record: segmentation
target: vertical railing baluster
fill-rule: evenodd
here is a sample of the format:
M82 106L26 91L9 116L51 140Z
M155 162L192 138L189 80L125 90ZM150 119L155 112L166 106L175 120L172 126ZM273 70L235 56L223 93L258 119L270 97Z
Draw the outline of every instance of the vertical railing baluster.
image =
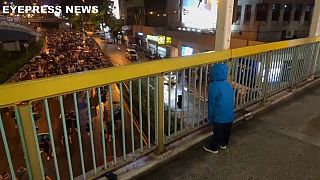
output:
M11 178L14 180L16 180L16 178L13 166L11 157L8 144L5 131L1 115L1 112L0 114L0 130L2 138L2 139L4 146L7 159L8 162L11 175Z
M250 66L249 64L250 60L250 56L246 56L248 57L245 57L245 64L244 69L245 73L244 82L243 84L245 89L244 96L242 99L243 100L242 103L243 107L247 102L246 103L246 99L248 95L248 91L249 75Z
M89 91L87 89L86 92L87 101L88 115L89 122L90 138L91 146L92 156L94 171L95 176L97 173L96 162L95 155L94 140L93 133L93 129L92 125L93 125L92 121L91 112L91 107Z
M245 58L247 57L243 57L242 59L241 57L241 79L240 86L241 84L240 92L241 90L240 97L240 106L243 107L243 99L245 95L245 84L244 86L245 82L245 75L246 71L245 73L246 64L246 60ZM244 95L243 93L244 91Z
M182 89L181 87L182 91L181 95L182 97L181 107L181 111L180 118L181 116L180 123L181 129L180 129L182 132L184 124L185 112L185 106L184 108L185 100L185 83L186 79L185 74L185 69L183 69L182 74Z
M114 117L113 102L113 94L112 85L109 85L109 99L110 107L111 119L112 137L113 153L114 165L118 164L117 163L116 159L117 159L116 151L115 138L115 134L114 127L115 129L114 121Z
M139 97L139 120L140 128L139 126L140 130L140 151L143 152L143 129L142 122L143 124L142 117L142 96L141 83L141 79L139 79L139 85L138 89Z
M122 134L123 154L123 159L126 160L126 147L125 132L124 114L124 108L123 103L124 105L123 92L123 86L122 82L119 83L120 89L120 105L121 121Z
M192 69L190 68L189 67L188 80L188 98L187 102L188 100L187 111L187 128L189 128L189 124L190 110L190 100L191 86L191 77L192 73L191 75L192 71L191 73Z
M174 124L174 134L176 137L177 131L177 99L178 93L179 77L179 71L176 71L176 76L175 91L175 110L174 119L175 117Z
M63 129L64 138L66 150L67 155L67 159L69 171L70 180L74 179L73 178L73 173L71 159L70 155L70 151L68 137L66 125L65 113L64 110L63 97L61 96L59 96L59 100L60 106L61 117Z
M197 67L193 70L195 70L193 74L194 74L193 91L194 89L193 96L193 104L192 119L192 128L196 127L195 126L195 111L196 103L196 99L197 93L196 95L197 91L197 81L196 83L197 77L197 69L198 71Z
M57 180L60 180L60 177L58 163L56 153L55 145L54 140L52 127L51 122L50 112L49 108L48 101L47 99L44 100L45 106L46 115L48 126L49 132L51 145L52 147L52 151L54 162L55 169L56 175Z
M202 96L201 97L202 93L202 76L203 66L201 66L200 69L200 73L199 88L199 93L198 108L198 126L200 125L201 117L201 106L202 102L201 104ZM203 115L202 117L204 117Z
M248 104L251 100L251 95L254 87L253 86L253 73L255 69L254 70L255 66L254 65L256 57L255 59L255 55L251 56L250 55L249 62L249 66L248 70L249 68L248 79L249 77L248 84L248 92L246 97L246 101Z
M82 174L84 179L86 179L85 167L84 160L83 151L82 142L81 131L80 122L78 106L77 95L77 93L73 93L74 106L75 110L76 119L76 123L78 131L77 131L79 146L80 157L81 163Z
M204 105L203 112L203 117L205 120L206 116L206 105L207 95L208 81L208 64L204 66L206 67L205 74L205 80L204 89L205 87L204 92L204 100L203 107Z
M148 144L150 149L151 147L151 134L150 130L151 132L150 114L151 107L150 106L150 77L147 77L147 118L148 134Z
M104 169L107 169L107 162L105 142L105 134L104 123L103 118L104 120L103 114L103 110L104 106L102 106L101 93L101 89L102 88L98 87L98 97L99 107L100 119L101 131L101 135L103 150L103 157L104 165Z
M257 95L255 96L256 100L261 99L263 95L262 88L263 90L262 85L263 87L264 69L265 59L262 57L265 57L261 54L259 54L258 57L260 64L258 70L257 74L258 73L259 74L256 78L257 89L256 90Z
M129 93L130 99L130 119L131 135L131 140L132 142L131 141L132 147L132 155L135 156L135 143L134 134L133 119L133 109L132 94L132 81L130 81L129 83L129 87L130 95Z
M263 102L266 102L267 100L268 95L269 95L268 91L269 87L269 76L270 66L272 58L271 53L273 51L271 51L265 54L266 58L265 72L264 85L263 83L264 92L263 90L264 94Z
M239 104L239 99L241 94L240 89L241 91L240 87L240 83L241 79L240 81L241 75L239 78L239 74L241 74L241 61L238 57L237 59L233 59L236 61L235 70L235 85L234 89L235 97L235 108L238 109L240 105Z
M171 79L171 72L169 72L169 76L168 89L168 109L167 107L168 112L167 116L168 120L168 136L170 140L171 134L171 82L172 84Z

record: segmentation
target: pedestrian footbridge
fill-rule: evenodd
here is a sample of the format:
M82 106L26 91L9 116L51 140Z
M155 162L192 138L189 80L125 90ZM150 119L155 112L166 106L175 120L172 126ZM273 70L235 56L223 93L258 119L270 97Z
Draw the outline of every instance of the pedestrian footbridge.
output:
M320 36L302 39L291 40L229 50L205 53L196 55L135 64L23 82L0 85L0 128L1 132L0 149L0 173L12 177L42 179L46 176L57 179L91 179L101 177L108 172L113 171L122 179L132 178L143 179L211 179L215 178L230 179L277 179L302 178L317 179L320 175L318 169L320 160L319 141L319 86L320 60L319 56L320 46ZM221 151L216 155L208 154L202 150L201 144L213 133L207 125L207 93L208 75L211 65L216 63L226 63L229 68L228 78L234 89L236 119L230 145L227 150ZM49 140L50 160L46 160L46 154L39 144L44 137ZM69 111L75 111L74 125L68 125Z
M320 125L320 113L319 109L320 103L320 87L319 84L285 101L271 110L256 116L248 122L242 122L236 125L233 129L230 145L227 150L219 150L219 154L210 154L203 150L202 145L205 141L193 146L179 156L171 159L165 164L156 166L146 173L137 175L134 179L144 180L181 179L191 180L192 179L318 179L320 176L319 167L320 153L320 133L319 129ZM124 173L121 177L129 178L129 175Z
M19 41L27 41L35 37L39 36L38 33L31 28L26 25L22 24L19 22L12 21L8 21L6 17L4 16L0 16L0 41L4 42Z

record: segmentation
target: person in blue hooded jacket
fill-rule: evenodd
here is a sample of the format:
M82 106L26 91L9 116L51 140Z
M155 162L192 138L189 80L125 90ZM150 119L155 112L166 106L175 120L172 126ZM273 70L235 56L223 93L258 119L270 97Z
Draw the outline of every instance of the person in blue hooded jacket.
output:
M209 80L208 95L208 116L209 124L213 125L214 133L212 140L207 144L202 147L207 151L213 153L218 153L218 147L225 150L228 143L234 118L234 93L233 89L231 85L227 80L228 72L228 67L224 64L216 64L211 67Z

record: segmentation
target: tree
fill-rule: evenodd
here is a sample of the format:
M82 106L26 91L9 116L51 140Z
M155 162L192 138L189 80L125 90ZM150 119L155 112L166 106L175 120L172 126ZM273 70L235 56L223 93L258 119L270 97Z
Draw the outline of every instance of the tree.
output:
M64 0L59 4L63 7L64 16L68 17L73 23L75 27L81 23L81 19L82 17L84 22L90 22L94 24L96 29L100 27L100 23L106 23L107 26L111 29L111 33L114 35L121 30L122 25L124 24L122 20L120 20L116 19L113 13L114 3L112 0ZM88 14L84 14L80 15L83 17L77 16L73 14L65 14L65 7L68 6L84 6L82 5L94 6L98 6L98 13L94 14L92 13Z
M109 0L94 0L92 5L96 5L99 6L99 12L95 15L91 14L91 16L96 16L91 18L90 20L99 27L100 22L103 23L103 22L111 29L111 33L112 33L114 37L121 29L121 28L123 25L124 24L122 20L116 19L116 18L113 13L114 3L113 1ZM92 21L93 19L94 21L94 22Z

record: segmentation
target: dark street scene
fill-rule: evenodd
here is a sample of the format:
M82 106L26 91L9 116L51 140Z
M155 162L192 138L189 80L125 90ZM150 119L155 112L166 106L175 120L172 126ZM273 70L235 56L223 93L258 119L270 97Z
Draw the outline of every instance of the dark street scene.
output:
M0 0L0 180L15 180L42 179L46 180L83 179L112 180L121 179L173 179L280 179L319 179L320 153L320 77L320 0L287 0L279 2L268 0L114 0Z

